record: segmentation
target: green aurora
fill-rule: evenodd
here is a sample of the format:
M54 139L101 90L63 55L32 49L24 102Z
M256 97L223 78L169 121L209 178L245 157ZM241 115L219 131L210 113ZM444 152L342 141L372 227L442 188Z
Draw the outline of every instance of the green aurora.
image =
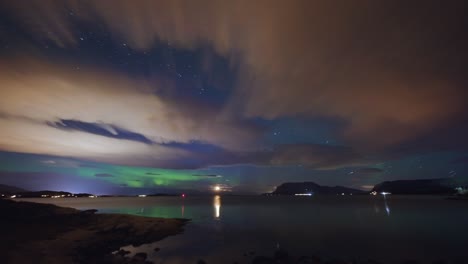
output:
M207 190L214 184L220 183L223 178L219 175L210 175L202 173L198 170L176 170L141 167L125 166L94 162L80 161L73 159L50 157L45 158L37 155L21 154L1 158L0 169L5 172L14 173L45 173L65 175L72 175L96 181L105 181L113 184L117 186L135 188L163 188L168 187L185 188L189 188L195 184L199 185L203 184Z

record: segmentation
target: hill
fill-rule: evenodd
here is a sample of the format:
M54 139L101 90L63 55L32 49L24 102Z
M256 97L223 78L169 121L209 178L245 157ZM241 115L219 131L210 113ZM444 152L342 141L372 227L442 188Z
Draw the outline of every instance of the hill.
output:
M0 194L12 194L25 192L29 192L29 191L18 187L12 186L1 184L0 185Z
M322 194L333 195L345 193L346 194L363 194L366 192L359 190L341 186L336 186L332 187L328 186L322 186L317 184L313 182L287 182L289 183L284 183L276 187L275 191L270 194L275 195L284 195L307 194Z
M453 194L456 192L455 188L468 185L466 182L462 182L453 178L446 178L444 179L429 179L407 180L386 181L379 184L375 185L372 191L381 192L389 192L393 194Z

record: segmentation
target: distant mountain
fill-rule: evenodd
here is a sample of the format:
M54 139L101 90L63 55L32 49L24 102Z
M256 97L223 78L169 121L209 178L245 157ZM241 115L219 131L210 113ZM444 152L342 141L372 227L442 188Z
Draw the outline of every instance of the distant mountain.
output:
M73 194L69 192L61 191L41 190L43 191L31 191L16 187L2 184L0 184L0 197L8 197L14 195L17 197L26 198L48 198L53 197L51 198L74 197L88 197L95 196L94 194L84 193Z
M27 192L29 191L18 187L12 186L1 184L0 185L0 194L13 194L23 192Z
M275 191L270 194L275 195L291 195L308 193L317 194L325 194L332 195L345 193L346 194L362 194L367 193L360 190L339 186L329 187L331 186L322 186L317 184L313 182L290 182L284 183L276 187Z
M62 191L56 191L44 190L42 191L24 192L20 192L16 193L18 197L27 198L36 198L55 197L71 197L74 195L70 193Z
M389 192L393 194L453 194L456 192L455 188L462 186L466 186L468 183L457 180L453 178L446 178L444 179L428 179L410 180L406 180L386 181L379 184L375 185L372 191L381 192Z

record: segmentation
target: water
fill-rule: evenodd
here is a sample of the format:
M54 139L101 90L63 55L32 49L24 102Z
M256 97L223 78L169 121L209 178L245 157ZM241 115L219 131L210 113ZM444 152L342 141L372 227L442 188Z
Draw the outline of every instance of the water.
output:
M178 263L195 263L199 259L203 259L208 263L248 263L252 260L251 251L255 255L272 255L275 249L279 247L287 250L290 254L298 256L303 255L365 260L370 258L386 263L399 263L403 260L415 259L425 263L441 260L468 263L468 252L465 247L468 243L468 201L455 201L433 196L390 196L379 196L265 197L258 196L246 197L225 196L205 197L185 197L105 198L41 199L27 199L40 202L52 202L58 205L84 209L96 208L101 212L133 214L154 217L189 218L193 220L186 226L183 234L167 238L158 242L142 246L136 249L125 247L135 252L147 252L150 259L157 263L173 264ZM153 251L156 247L161 248L159 252Z

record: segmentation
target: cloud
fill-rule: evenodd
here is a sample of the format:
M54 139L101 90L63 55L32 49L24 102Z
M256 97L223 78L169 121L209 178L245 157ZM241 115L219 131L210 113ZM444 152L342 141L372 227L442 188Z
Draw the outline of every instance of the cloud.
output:
M162 175L158 173L155 173L147 172L146 175Z
M468 129L453 129L467 120L466 101L468 96L464 77L467 42L458 36L463 34L464 9L454 2L439 5L427 0L424 5L393 2L367 1L356 3L336 3L328 1L196 1L71 1L33 0L25 4L19 1L8 1L1 4L8 15L36 43L54 44L66 50L77 49L80 36L76 29L77 23L100 23L108 30L114 41L123 42L136 51L148 51L161 42L169 42L175 49L186 50L208 47L227 61L236 72L235 85L226 104L218 108L188 100L169 100L158 92L172 90L171 84L162 81L128 77L120 73L86 65L78 72L74 64L63 62L43 63L51 59L38 56L26 59L17 57L2 59L0 66L0 150L78 157L98 161L132 165L158 166L168 168L196 168L214 165L246 164L273 165L302 165L315 168L333 168L342 166L366 164L366 157L377 153L385 157L430 150L443 150L468 146L468 140L461 136ZM272 151L263 151L258 143L263 131L245 119L272 119L297 116L311 118L320 117L345 120L338 137L345 147L304 144L278 146ZM199 151L194 141L220 147L212 152Z
M385 171L379 168L367 167L364 168L360 168L353 171L357 174L363 174L368 175L380 173Z
M106 173L99 173L94 175L96 177L114 177L114 175Z
M153 142L144 136L140 134L117 127L109 124L97 123L84 122L77 120L60 120L55 122L48 122L47 125L58 129L62 129L68 131L81 131L94 134L113 138L129 140L150 144Z
M52 159L47 159L40 162L50 167L71 168L76 168L80 167L80 163L78 161L74 160L57 158L58 157L49 157Z
M87 178L79 176L75 174L69 174L45 172L0 172L0 178L4 184L21 187L28 190L37 191L44 190L65 191L75 193L91 193L102 194L119 193L119 192L115 185L100 178Z
M97 68L77 71L66 65L44 63L38 59L17 59L5 60L0 65L0 118L0 150L7 151L77 157L91 160L129 165L137 165L171 167L176 160L189 159L194 153L186 149L170 145L175 142L182 146L191 145L194 141L212 144L231 151L253 147L261 131L247 122L225 117L214 108L192 102L180 105L173 101L165 100L154 91L154 85L144 80L131 78Z
M248 164L260 166L300 166L317 169L333 169L351 166L365 165L370 162L367 158L363 156L350 147L336 146L325 144L312 144L303 143L299 144L282 144L271 150L244 152L233 152L222 150L204 155L197 155L199 167L230 165Z
M136 50L149 50L159 41L168 41L176 48L193 49L205 45L212 46L216 53L228 59L239 67L236 90L226 108L241 112L248 117L274 118L297 115L338 117L350 121L342 136L355 147L382 148L417 138L438 127L446 120L453 118L465 111L466 86L462 74L467 57L464 51L467 42L459 37L463 32L464 13L457 2L446 3L442 6L435 1L426 1L423 6L417 3L362 1L355 3L320 1L270 1L266 2L209 0L193 2L187 1L127 1L123 0L86 2L72 1L36 1L25 3L13 1L4 4L35 39L54 42L58 47L75 48L80 37L73 29L78 20L84 23L100 22L106 25L116 39L123 40Z
M215 178L221 178L222 176L223 175L213 174L194 174L191 176L200 177Z
M351 148L348 147L316 144L289 144L279 146L273 153L270 163L273 165L301 165L313 168L326 169L330 169L339 167L356 165L364 162L365 158Z
M464 164L468 163L468 156L466 157L461 157L453 160L452 163L457 164Z

